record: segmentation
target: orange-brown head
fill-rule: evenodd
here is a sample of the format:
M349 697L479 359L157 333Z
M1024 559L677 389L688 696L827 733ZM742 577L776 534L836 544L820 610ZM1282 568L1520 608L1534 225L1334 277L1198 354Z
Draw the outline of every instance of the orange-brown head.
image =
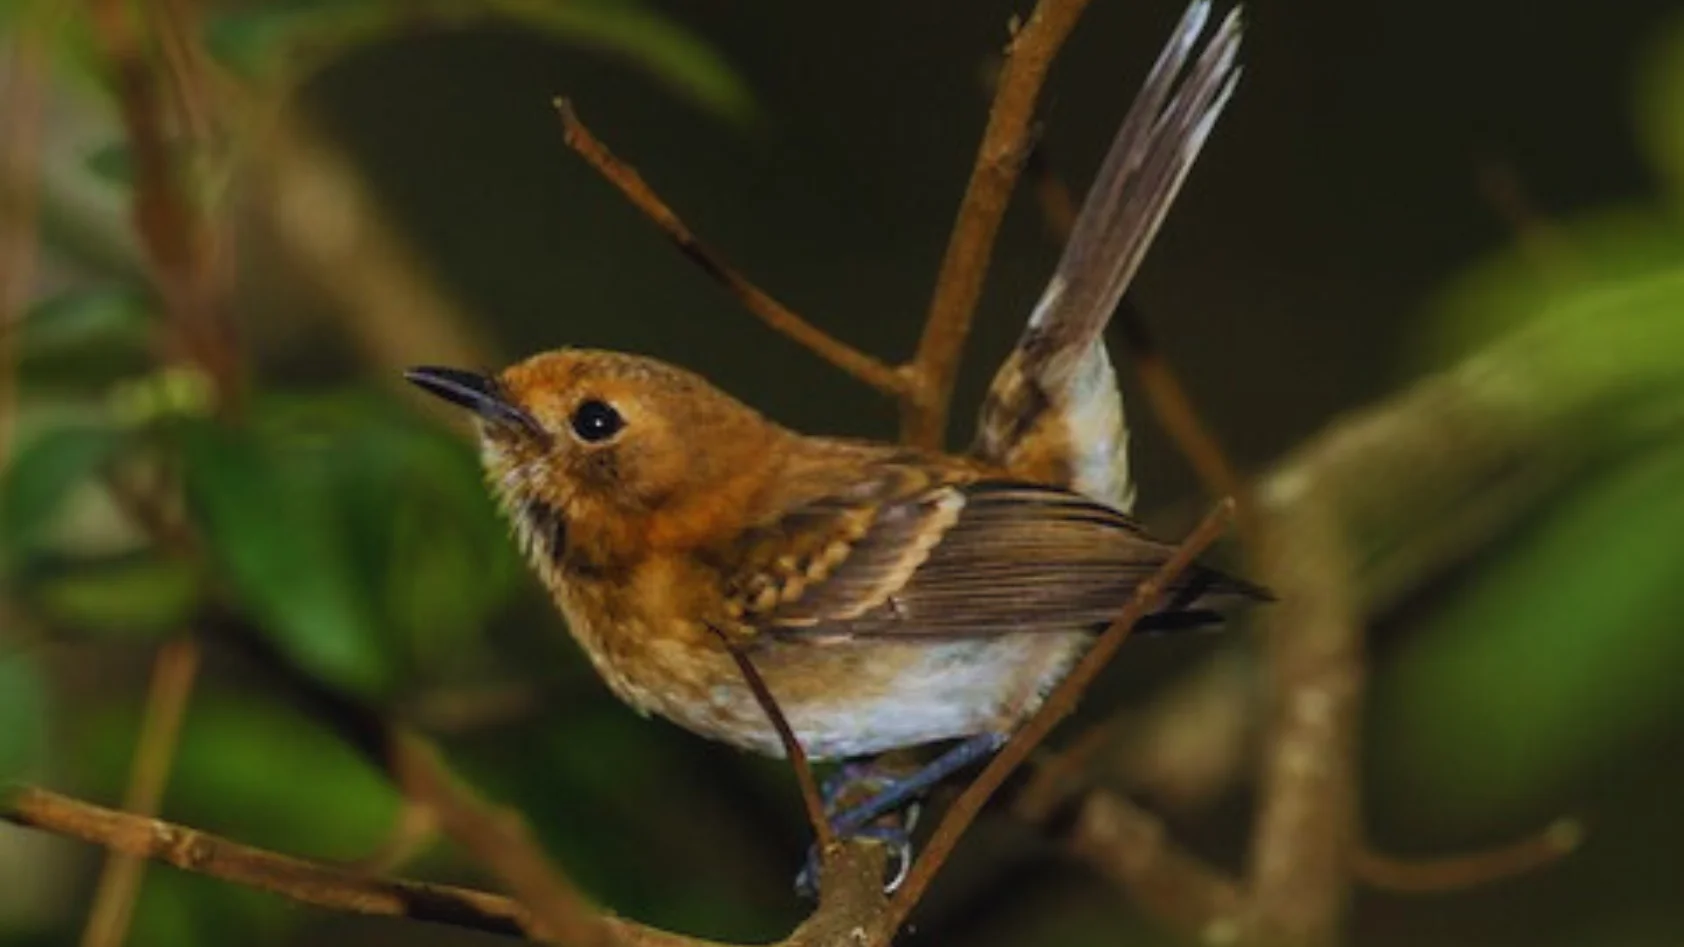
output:
M550 567L565 553L600 568L655 547L672 547L711 539L771 474L768 469L793 435L688 371L649 358L598 350L562 349L531 357L493 377L454 369L423 367L407 371L406 378L428 392L474 411L479 420L483 460L493 488L533 558Z

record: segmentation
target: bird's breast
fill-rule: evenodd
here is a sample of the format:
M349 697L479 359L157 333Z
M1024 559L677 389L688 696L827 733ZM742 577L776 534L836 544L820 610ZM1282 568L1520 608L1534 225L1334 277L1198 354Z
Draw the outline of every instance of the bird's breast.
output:
M815 760L854 757L980 733L1008 731L1036 707L1091 639L1087 632L1041 632L965 639L917 640L870 638L814 640L767 638L750 646L747 653L806 752ZM659 715L704 736L772 756L784 755L777 733L722 640L702 620L654 597L625 595L625 588L599 582L565 582L557 597L572 632L606 683L621 699L642 713Z

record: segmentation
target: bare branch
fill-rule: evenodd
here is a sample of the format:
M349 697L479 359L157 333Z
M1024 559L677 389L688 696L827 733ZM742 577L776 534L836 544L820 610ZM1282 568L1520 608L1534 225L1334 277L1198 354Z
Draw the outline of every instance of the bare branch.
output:
M113 75L117 102L134 168L132 217L147 255L152 277L171 318L172 340L176 353L202 368L215 385L220 410L237 411L242 369L231 322L221 308L210 235L196 210L166 138L165 104L158 79L143 52L133 19L141 10L118 0L95 0L92 18L94 33Z
M1584 838L1584 826L1577 820L1563 817L1540 831L1504 846L1481 851L1429 858L1403 858L1361 848L1352 855L1351 869L1358 880L1372 887L1396 893L1415 894L1434 894L1498 882L1547 867L1575 851Z
M23 17L15 30L4 82L0 82L0 115L5 117L0 142L0 468L9 460L15 411L17 329L28 306L33 288L37 253L36 228L38 205L42 105L46 70L47 31L57 20L62 2L50 10Z
M902 435L907 442L933 449L942 441L959 364L989 266L994 242L1025 158L1036 103L1051 63L1086 6L1088 0L1041 0L1009 44L982 140L937 279L923 333L910 368L914 382L911 401L903 408Z
M14 787L0 797L0 819L88 842L133 857L159 861L187 871L278 894L299 902L342 912L402 917L509 935L521 935L529 925L525 912L511 899L473 890L407 881L376 879L258 849L193 829L97 806L35 787Z
M615 187L668 237L679 250L732 293L748 310L766 324L872 388L892 396L903 396L909 391L906 377L895 369L825 333L754 285L694 235L673 210L645 183L634 167L620 160L581 122L568 99L558 98L553 102L563 124L566 143Z
M199 647L191 638L179 638L166 643L156 656L146 707L122 808L141 817L157 814L172 766L181 726L199 668ZM93 904L81 941L82 947L117 947L124 942L144 869L144 860L133 854L113 853L108 856L97 883Z
M1084 799L1067 845L1074 854L1129 894L1143 910L1171 930L1206 943L1225 943L1234 939L1245 902L1238 885L1175 844L1160 820L1119 795L1095 790Z
M731 655L744 679L776 731L795 775L810 825L821 851L828 857L837 842L825 812L824 802L804 749L767 685L755 666L750 655L733 645L720 633L721 644Z

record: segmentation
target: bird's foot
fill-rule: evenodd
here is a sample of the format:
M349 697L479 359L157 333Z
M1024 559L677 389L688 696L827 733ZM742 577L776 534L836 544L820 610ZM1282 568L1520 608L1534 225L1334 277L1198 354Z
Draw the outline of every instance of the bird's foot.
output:
M884 769L874 762L850 762L843 765L823 783L821 791L830 826L839 838L873 839L891 847L894 861L884 891L895 891L905 879L912 862L911 836L918 814L917 800L947 777L991 755L1005 743L1006 734L987 733L973 736L954 746L924 766L909 773ZM809 850L807 860L795 883L799 893L816 899L821 858L816 846Z
M921 807L915 802L905 808L904 813L883 817L874 824L854 827L843 833L838 826L839 819L834 818L830 821L839 838L874 841L889 848L890 860L883 887L885 894L893 893L903 883L909 872L913 860L912 835ZM795 884L798 895L816 901L819 895L819 879L823 862L821 849L816 844L809 847L805 863L796 878Z

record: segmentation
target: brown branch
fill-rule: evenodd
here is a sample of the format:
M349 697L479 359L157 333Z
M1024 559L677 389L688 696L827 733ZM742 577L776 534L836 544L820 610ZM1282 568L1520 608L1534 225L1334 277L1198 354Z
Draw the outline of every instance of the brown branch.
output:
M1160 594L1221 535L1233 513L1232 500L1222 500L1150 579L1138 586L1131 601L1033 715L948 808L889 907L890 931L897 929L923 895L928 886L986 802L1012 772L1027 759L1058 722L1074 710L1075 704L1122 644L1135 623L1157 604Z
M1341 524L1317 498L1305 497L1290 507L1266 510L1254 559L1262 581L1280 597L1262 616L1262 644L1269 690L1266 698L1259 810L1254 827L1247 879L1250 895L1245 929L1253 944L1322 947L1336 942L1349 894L1348 855L1359 837L1357 741L1365 674L1363 631Z
M572 947L593 947L615 943L617 939L572 883L542 854L519 815L491 806L466 787L446 767L432 746L417 736L399 730L392 735L388 768L402 793L434 812L444 833L503 881L532 915L528 931L536 939Z
M9 461L16 404L16 339L33 291L37 252L36 229L38 206L42 107L47 66L46 51L48 30L56 24L62 3L49 10L22 17L14 30L7 72L0 86L0 115L6 118L0 141L0 469Z
M173 762L181 727L199 666L199 647L191 638L179 638L166 643L156 656L146 707L122 809L138 816L150 817L157 814ZM82 947L116 947L124 942L144 869L144 860L137 855L114 852L108 856L97 883L92 907L81 941Z
M995 239L1025 158L1035 106L1050 64L1087 4L1087 0L1041 0L1008 46L984 134L940 269L923 333L910 368L914 385L903 409L902 434L906 442L930 448L941 446L961 355L984 284Z
M1207 944L1229 943L1235 938L1245 899L1238 885L1174 843L1160 820L1121 796L1097 790L1084 798L1067 844L1072 853L1132 897L1141 908L1170 930Z
M1560 819L1538 832L1501 847L1456 855L1425 858L1403 858L1360 847L1353 855L1350 868L1358 880L1372 887L1396 893L1413 894L1432 894L1478 886L1505 880L1550 866L1578 848L1584 837L1583 825L1575 819Z
M142 48L132 17L140 9L118 0L95 0L92 17L93 31L112 74L120 114L134 169L132 216L146 253L153 280L170 315L176 352L204 370L216 389L219 410L237 411L241 376L240 357L234 342L232 324L221 309L209 231L200 218L173 157L166 132L165 105L157 77Z
M789 723L781 708L747 653L732 645L723 634L719 634L722 645L730 653L745 681L776 731L795 775L806 812L821 852L828 858L837 843L825 811L824 802L804 749Z
M12 786L0 792L0 821L42 830L242 886L273 893L300 903L340 912L402 918L509 936L533 938L540 925L515 899L473 889L407 880L379 878L258 848L184 826L109 809L32 786ZM884 899L877 887L883 866L881 849L874 846L842 846L818 911L778 945L782 947L851 947L882 928ZM726 947L730 945L660 930L619 918L597 915L595 936L616 947Z
M750 312L771 327L872 388L892 396L905 396L909 391L908 379L901 372L823 332L746 279L717 253L702 243L674 212L644 181L634 167L616 157L579 119L569 100L557 97L553 103L563 125L566 144L596 170L667 236L678 250L731 292Z
M88 842L131 857L160 861L180 869L269 892L303 903L343 912L401 917L507 935L522 935L529 923L523 908L509 898L472 890L410 881L377 879L248 846L208 833L154 819L105 808L35 787L21 786L0 794L0 820Z

